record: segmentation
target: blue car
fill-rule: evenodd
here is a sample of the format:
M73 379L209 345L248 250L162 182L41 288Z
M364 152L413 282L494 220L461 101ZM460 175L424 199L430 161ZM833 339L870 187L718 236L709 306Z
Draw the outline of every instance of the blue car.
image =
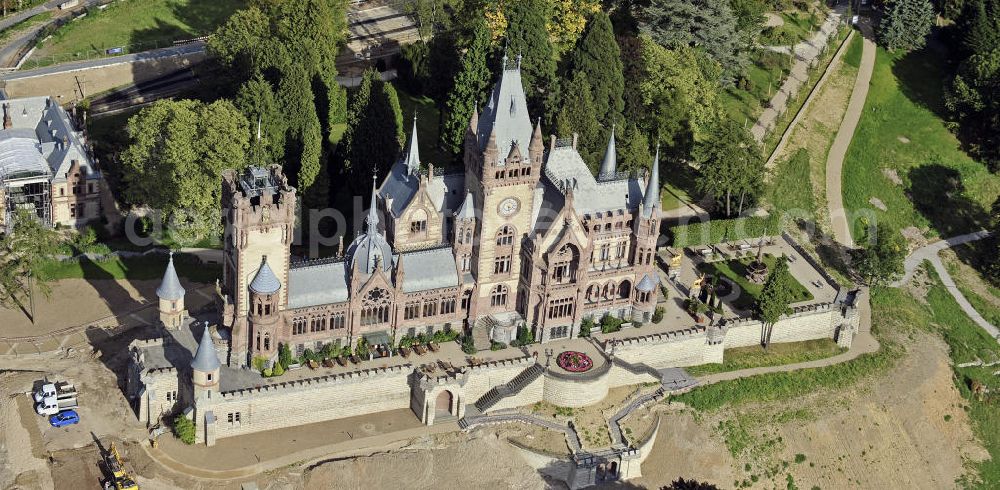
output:
M49 420L51 425L58 428L76 424L80 421L79 415L73 410L67 410L51 416Z

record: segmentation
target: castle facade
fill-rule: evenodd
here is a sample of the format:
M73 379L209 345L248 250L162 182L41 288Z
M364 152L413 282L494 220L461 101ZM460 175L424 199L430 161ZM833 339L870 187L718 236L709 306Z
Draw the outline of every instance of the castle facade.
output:
M541 343L577 335L583 318L598 320L605 314L632 321L649 321L661 283L654 262L660 219L660 205L657 160L643 177L618 172L613 131L597 177L593 175L575 148L575 139L544 141L540 123L531 124L518 63L504 63L504 69L481 113L473 113L465 138L463 172L441 173L420 158L415 123L406 152L374 190L363 230L338 258L293 263L290 258L297 196L278 167L248 169L245 173L225 172L222 202L225 228L223 324L232 331L230 364L245 365L256 357L274 358L280 343L291 345L296 354L336 341L352 345L363 336L370 345L388 347L402 338L447 329L471 331L478 349L488 348L491 342L509 343L525 328Z

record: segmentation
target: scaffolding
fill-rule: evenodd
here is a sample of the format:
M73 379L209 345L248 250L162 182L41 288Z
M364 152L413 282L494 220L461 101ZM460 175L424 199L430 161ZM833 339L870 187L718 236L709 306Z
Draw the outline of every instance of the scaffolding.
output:
M52 225L51 197L51 185L47 178L41 179L36 177L31 179L3 180L4 212L4 223L5 227L12 223L14 213L19 210L26 210L47 227Z

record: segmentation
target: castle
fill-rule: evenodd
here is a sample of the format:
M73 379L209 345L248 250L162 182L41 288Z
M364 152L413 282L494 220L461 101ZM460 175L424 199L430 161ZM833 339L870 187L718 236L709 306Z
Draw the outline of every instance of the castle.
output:
M543 141L541 126L529 118L519 64L507 61L483 111L472 115L464 142L464 173L440 174L420 160L415 121L406 153L373 192L364 228L339 258L291 263L289 251L293 236L296 195L278 166L224 173L222 202L225 228L224 275L224 323L232 332L231 364L242 366L259 357L274 359L280 343L292 346L297 355L332 341L352 345L361 337L377 348L392 347L400 338L450 329L471 331L478 349L488 348L491 342L509 343L525 328L540 342L576 336L583 318L609 314L627 320L648 321L653 311L660 281L654 263L660 219L658 163L655 159L646 179L618 172L613 131L596 179L575 148L575 139Z

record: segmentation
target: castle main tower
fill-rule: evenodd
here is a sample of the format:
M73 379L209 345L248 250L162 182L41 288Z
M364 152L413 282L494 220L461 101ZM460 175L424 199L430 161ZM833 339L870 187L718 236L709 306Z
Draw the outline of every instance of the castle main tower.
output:
M472 272L477 282L476 297L470 306L470 317L474 319L490 313L515 310L521 263L521 241L532 225L532 215L535 200L541 198L537 189L541 172L544 152L540 122L533 128L528 112L520 70L520 56L512 62L504 56L502 74L481 114L474 114L467 133L465 145L466 188L473 194L479 217L472 256Z
M229 366L246 366L250 361L251 334L249 326L249 311L252 298L251 284L264 266L279 284L288 284L290 248L294 235L296 197L294 188L289 186L280 166L274 164L268 168L251 167L241 173L230 170L223 173L222 204L225 242L222 293L224 297L223 323L233 330ZM276 311L284 310L287 305L287 288L278 288L268 302Z

